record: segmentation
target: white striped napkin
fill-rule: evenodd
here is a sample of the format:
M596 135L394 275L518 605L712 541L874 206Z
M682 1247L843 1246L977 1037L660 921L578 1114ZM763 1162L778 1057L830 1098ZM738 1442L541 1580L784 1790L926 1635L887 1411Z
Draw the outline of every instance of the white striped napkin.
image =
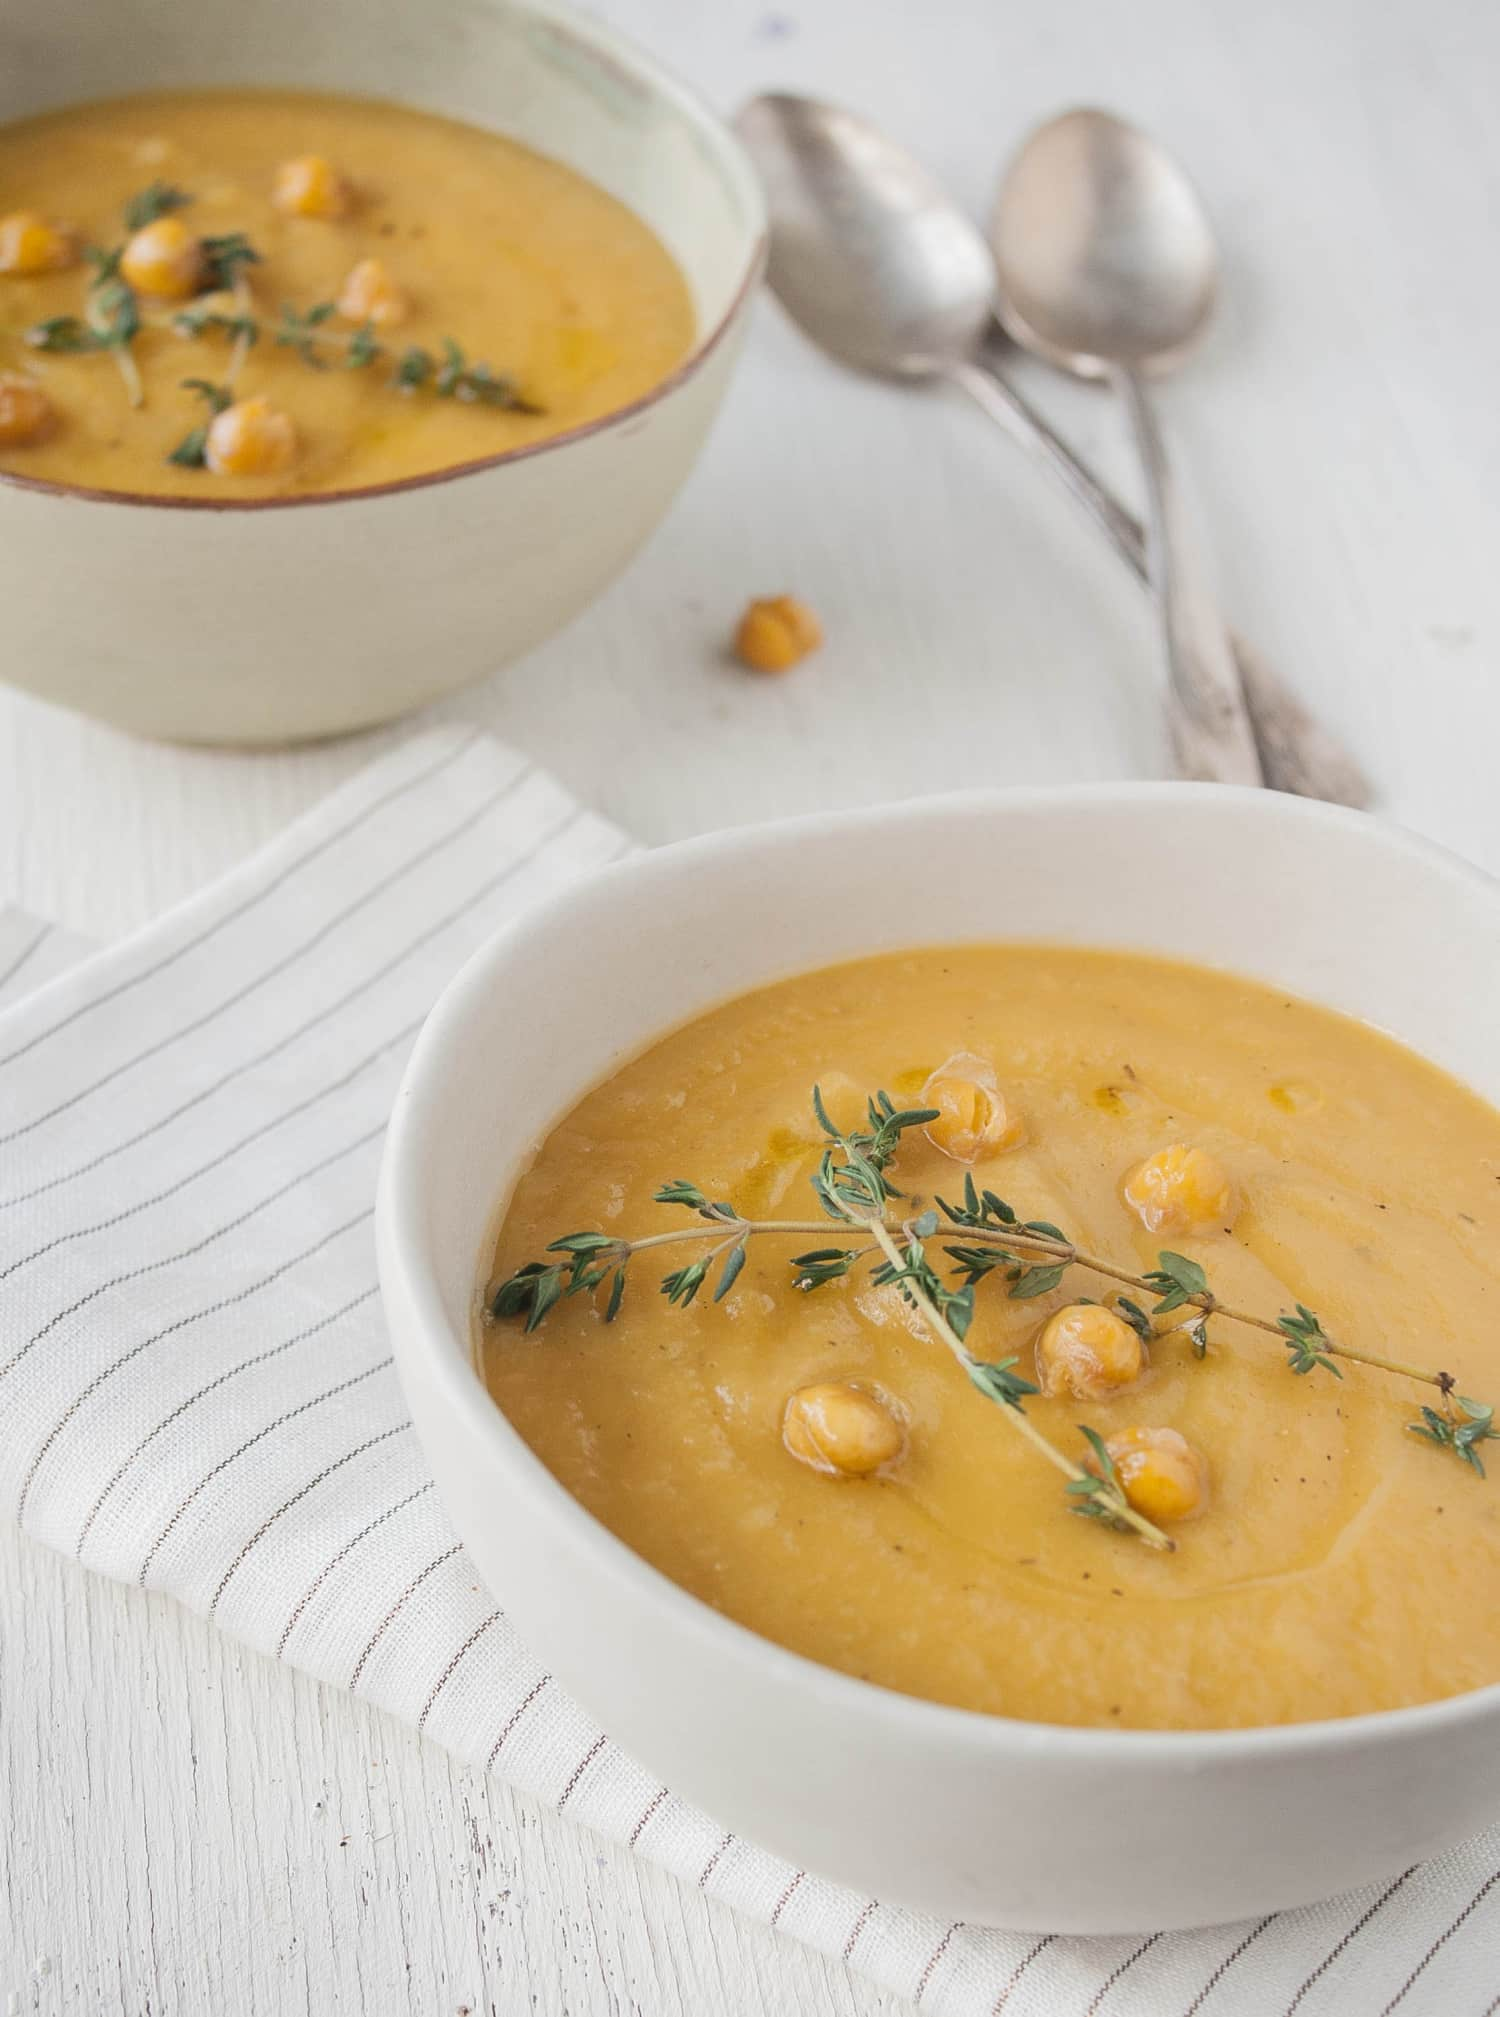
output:
M101 1572L167 1590L256 1648L365 1695L458 1753L935 2012L1033 2017L1252 2017L1360 2013L1477 2017L1500 2011L1500 1831L1373 1893L1239 1927L1145 1939L1028 1938L918 1919L784 1865L673 1798L560 1695L486 1597L444 1520L391 1371L377 1297L371 1219L382 1128L408 1045L446 978L500 920L629 845L526 763L479 735L448 732L407 743L222 882L133 939L77 966L67 937L13 916L0 922L0 997L71 967L0 1017L0 1496L28 1532Z

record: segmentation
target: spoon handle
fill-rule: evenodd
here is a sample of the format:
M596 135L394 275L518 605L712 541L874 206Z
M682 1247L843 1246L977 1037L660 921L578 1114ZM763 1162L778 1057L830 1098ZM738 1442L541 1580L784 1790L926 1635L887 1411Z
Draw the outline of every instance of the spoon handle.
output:
M1041 457L1047 467L1064 485L1078 505L1095 521L1140 579L1148 582L1145 533L1139 521L1094 475L1042 416L994 365L958 359L949 368L949 374L991 418L1016 441Z
M1267 781L1278 790L1363 808L1371 801L1370 784L1350 755L1305 707L1267 663L1242 640L1231 637ZM953 363L948 373L1001 429L1040 460L1100 529L1139 579L1149 583L1145 533L1139 521L1078 457L1035 407L1014 387L994 360Z
M1110 374L1126 408L1141 460L1147 495L1147 565L1158 608L1173 701L1168 718L1182 775L1202 781L1262 785L1264 778L1237 665L1230 650L1228 636L1207 588L1194 530L1182 499L1152 405L1139 374L1119 367Z

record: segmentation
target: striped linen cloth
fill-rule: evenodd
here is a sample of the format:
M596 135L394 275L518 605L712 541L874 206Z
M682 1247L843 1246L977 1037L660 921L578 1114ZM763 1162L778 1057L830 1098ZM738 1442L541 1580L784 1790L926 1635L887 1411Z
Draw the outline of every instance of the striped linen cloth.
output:
M168 1591L251 1646L370 1699L469 1760L933 2012L1015 2017L1482 2016L1500 2011L1500 1831L1374 1892L1239 1926L1148 1939L1028 1937L924 1920L791 1868L676 1800L554 1687L488 1599L445 1520L393 1378L377 1294L371 1220L383 1123L421 1017L459 963L509 914L627 851L628 842L525 762L478 734L448 731L407 742L234 873L127 943L77 964L78 943L13 914L1 921L0 1112L0 1501L30 1534L102 1573Z

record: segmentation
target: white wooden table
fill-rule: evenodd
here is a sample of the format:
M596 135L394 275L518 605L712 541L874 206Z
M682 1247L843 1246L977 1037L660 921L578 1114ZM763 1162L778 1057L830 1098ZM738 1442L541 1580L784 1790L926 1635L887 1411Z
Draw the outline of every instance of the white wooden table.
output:
M1245 10L1187 0L1001 5L945 0L611 0L605 9L725 105L774 82L846 99L905 135L977 210L1000 157L1029 121L1072 100L1109 103L1160 131L1198 171L1227 243L1227 302L1217 339L1165 400L1217 547L1224 599L1237 621L1353 742L1395 816L1500 869L1493 771L1500 728L1500 404L1493 395L1500 275L1493 253L1500 14L1471 0L1269 0ZM867 2012L897 2008L854 1978L479 1779L362 1707L236 1649L164 1601L94 1582L7 1534L0 1567L0 2009L265 2012ZM1150 775L1161 763L1150 630L1135 587L1000 438L958 402L851 381L826 366L765 306L729 408L687 495L632 574L564 637L442 712L487 723L648 841L804 809L973 783ZM372 754L384 738L267 757L145 747L5 693L0 699L0 894L100 937L124 932L229 864ZM781 682L756 682L722 662L722 637L747 595L791 588L818 606L830 639L820 657ZM1029 382L1109 468L1124 474L1119 428L1099 397L1031 374Z

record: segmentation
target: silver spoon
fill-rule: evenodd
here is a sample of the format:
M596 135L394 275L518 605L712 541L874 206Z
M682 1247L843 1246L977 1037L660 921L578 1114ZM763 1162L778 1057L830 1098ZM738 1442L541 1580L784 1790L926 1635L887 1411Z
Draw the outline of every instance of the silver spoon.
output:
M1126 407L1141 459L1148 500L1148 568L1158 605L1175 707L1169 713L1180 764L1186 775L1252 785L1264 781L1237 663L1210 594L1189 513L1180 495L1145 383L1146 372L1171 369L1200 341L1212 314L1218 283L1218 257L1212 230L1196 192L1175 162L1143 133L1106 112L1081 108L1047 121L1026 139L1002 179L989 234L1000 280L1000 317L1015 341L1079 375L1109 380Z
M1139 578L1147 579L1143 528L994 367L994 263L982 235L925 169L866 122L833 106L788 93L752 99L735 121L765 185L771 222L770 283L792 318L817 345L855 369L900 378L944 378L961 385L1008 434L1037 456L1103 530ZM1239 653L1268 781L1280 789L1356 805L1368 803L1368 786L1351 759L1256 655L1239 642Z

